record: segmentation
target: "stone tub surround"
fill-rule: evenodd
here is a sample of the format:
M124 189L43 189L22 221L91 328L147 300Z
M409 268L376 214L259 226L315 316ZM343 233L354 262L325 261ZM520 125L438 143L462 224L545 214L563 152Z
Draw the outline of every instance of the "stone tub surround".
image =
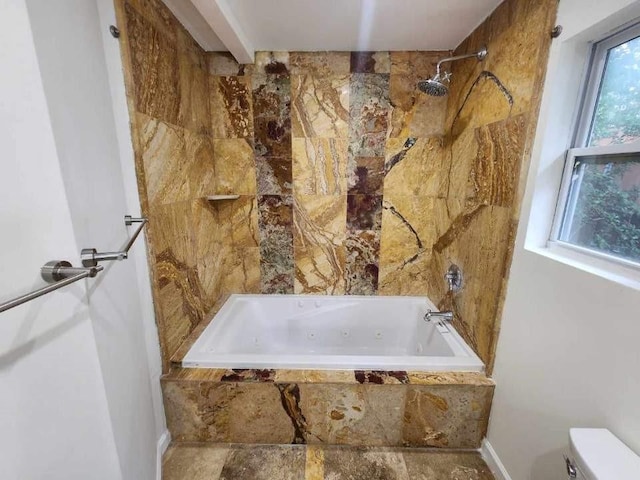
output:
M169 370L171 357L203 320L207 320L219 299L229 293L290 293L426 295L441 307L455 310L455 326L491 371L502 305L537 111L556 4L555 0L505 0L455 52L469 52L486 43L490 53L483 63L467 60L453 64L453 80L449 97L432 97L418 92L415 82L433 75L437 61L451 52L257 52L254 65L239 65L227 54L203 52L160 0L116 0L142 212L151 221L146 232L155 308L165 372ZM443 275L450 263L458 263L465 273L466 288L454 298L446 293ZM202 199L210 194L239 194L238 201L211 203Z
M355 371L178 369L161 378L168 425L175 442L322 444L434 447L445 448L478 448L486 431L494 383L482 374L469 372L446 373Z
M370 480L494 480L493 475L477 452L450 452L419 449L407 449L374 447L366 448L324 446L226 445L188 444L172 444L163 458L163 480Z

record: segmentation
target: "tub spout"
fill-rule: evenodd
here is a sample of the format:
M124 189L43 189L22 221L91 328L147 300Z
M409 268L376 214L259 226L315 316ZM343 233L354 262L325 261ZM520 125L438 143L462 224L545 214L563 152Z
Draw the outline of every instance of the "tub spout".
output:
M432 318L439 318L448 321L452 321L454 316L452 311L433 311L429 309L426 313L424 317L425 322L426 321L431 321Z

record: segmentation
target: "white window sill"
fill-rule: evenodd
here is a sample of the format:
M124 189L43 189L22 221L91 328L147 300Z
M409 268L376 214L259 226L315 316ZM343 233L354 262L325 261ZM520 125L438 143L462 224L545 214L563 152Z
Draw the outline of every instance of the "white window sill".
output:
M597 276L630 288L640 291L640 269L636 266L617 259L612 261L596 253L586 253L582 251L583 249L576 248L556 242L548 242L547 247L525 247L525 250L537 254L566 265Z

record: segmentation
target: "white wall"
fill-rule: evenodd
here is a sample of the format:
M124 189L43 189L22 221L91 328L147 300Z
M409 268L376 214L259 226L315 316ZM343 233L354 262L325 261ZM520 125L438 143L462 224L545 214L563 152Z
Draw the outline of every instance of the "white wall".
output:
M0 479L120 479L120 472L84 284L78 283L60 292L46 296L0 315L0 453ZM4 67L0 79L0 144L2 148L0 183L0 265L0 293L4 300L43 284L39 277L39 267L48 260L77 258L78 249L69 212L25 4L18 0L0 0L0 64Z
M139 209L121 68L117 41L106 34L113 15L112 2L77 0L2 0L3 70L2 81L13 84L1 87L3 132L8 138L0 144L16 147L2 161L2 233L0 261L8 260L7 272L23 270L27 278L14 278L0 285L3 297L34 287L40 265L53 258L65 258L78 265L79 250L85 246L109 251L121 248L128 237L122 218L127 212L137 216ZM19 448L42 441L52 443L43 459L43 470L24 456L13 456L11 475L1 475L4 462L0 462L0 478L97 478L150 479L156 477L156 444L166 430L159 386L160 359L143 244L141 236L130 260L111 264L94 280L88 280L88 292L80 285L48 296L43 302L57 302L65 307L57 315L64 328L86 329L84 337L70 341L34 329L30 334L24 325L31 324L29 306L1 315L15 318L15 324L0 322L8 331L2 338L45 343L59 352L57 362L21 346L19 341L8 342L0 357L6 357L13 375L6 391L19 392L34 380L36 388L41 383L40 365L48 381L39 397L58 408L40 412L41 404L27 410L20 404L21 396L9 395L18 418L25 418L8 437ZM93 370L80 380L58 367L69 363ZM75 425L87 421L81 408L75 406L77 396L87 399L90 421L77 433ZM39 97L42 129L36 128L32 103ZM26 263L18 251L34 243L37 247ZM45 127L49 137L46 153L31 151L43 142ZM1 408L0 420L9 422L11 409ZM95 458L83 453L95 443ZM40 437L43 429L55 434L57 438ZM23 170L21 183L10 169ZM29 59L34 66L29 72L22 68ZM4 14L8 8L23 24ZM24 38L24 46L16 52L18 38ZM22 98L9 89L19 87ZM51 225L53 220L62 224L57 229ZM25 451L42 455L38 448ZM24 145L18 142L24 128ZM11 450L0 448L0 457ZM55 242L57 231L64 240ZM78 469L66 468L77 461ZM20 355L11 354L17 347Z
M562 455L568 448L568 427L606 427L640 454L640 374L640 281L605 273L597 268L586 266L578 260L562 261L544 248L548 237L563 166L564 152L569 143L580 81L589 49L588 41L600 38L612 29L640 16L640 3L626 0L564 0L560 2L557 24L564 26L563 36L553 41L540 118L510 276L494 373L497 385L487 438L513 480L558 480L566 478Z

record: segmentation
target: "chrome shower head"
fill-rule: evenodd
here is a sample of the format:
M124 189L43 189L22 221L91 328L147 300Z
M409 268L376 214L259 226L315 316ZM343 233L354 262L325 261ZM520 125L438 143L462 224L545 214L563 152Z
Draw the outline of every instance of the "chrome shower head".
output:
M430 79L419 81L417 85L419 90L431 96L443 96L447 94L449 90L445 83L448 83L451 75L451 73L446 72L441 75L440 70L441 63L474 57L476 57L478 61L482 61L486 56L488 52L486 47L482 47L478 52L468 54L445 58L441 60L437 63L436 74Z
M417 84L419 90L431 96L438 96L436 97L445 96L448 92L448 87L443 84L438 78L438 74L434 78L421 81Z

